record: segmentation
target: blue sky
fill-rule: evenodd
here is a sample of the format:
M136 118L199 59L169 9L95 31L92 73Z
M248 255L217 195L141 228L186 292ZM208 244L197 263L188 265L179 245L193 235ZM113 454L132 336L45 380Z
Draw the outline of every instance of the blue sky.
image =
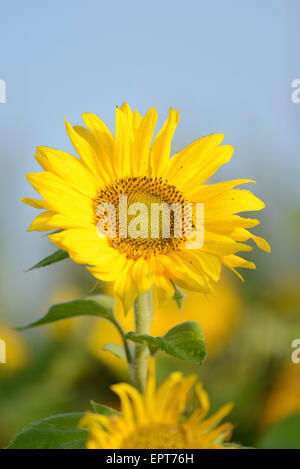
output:
M0 218L1 262L12 260L9 274L26 296L34 282L46 284L54 279L54 274L47 273L25 278L21 270L39 259L49 245L39 234L26 234L25 229L34 215L33 211L19 203L20 197L34 193L26 182L24 174L38 169L33 158L35 145L44 145L72 151L64 129L64 115L74 124L80 123L81 113L86 111L98 113L113 129L114 123L114 107L125 101L143 112L154 104L157 108L162 123L171 105L181 111L181 121L174 143L180 148L197 137L215 132L224 132L226 141L237 148L232 163L223 170L218 178L250 177L257 180L256 193L274 207L265 214L271 230L277 215L274 206L285 207L299 194L300 105L291 103L291 81L300 77L299 50L299 25L300 3L296 0L269 0L242 2L238 0L138 2L134 1L54 0L45 2L13 0L0 5L1 29L0 79L4 79L7 87L7 103L0 105L0 149L1 177L0 196L3 203Z

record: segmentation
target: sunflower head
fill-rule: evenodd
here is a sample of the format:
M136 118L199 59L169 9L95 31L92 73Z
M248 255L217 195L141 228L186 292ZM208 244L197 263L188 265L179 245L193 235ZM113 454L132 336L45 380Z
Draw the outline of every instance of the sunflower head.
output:
M161 212L154 213L154 207L163 205L172 206L177 207L181 210L180 221L182 224L182 215L185 201L183 195L175 187L170 185L161 178L154 178L146 177L131 177L119 180L99 192L95 205L95 210L97 218L100 222L103 218L103 212L98 210L100 206L106 208L108 204L112 204L114 208L112 215L114 217L112 221L115 230L113 235L109 237L110 245L126 255L127 258L136 260L141 259L151 259L151 257L168 253L179 249L184 243L184 237L175 237L175 228L174 209L170 214L170 226L169 230L170 234L168 237L164 237L163 228L163 223ZM139 224L142 227L137 234L141 236L127 236L127 232L122 236L123 227L125 224L131 226ZM134 209L134 214L130 213L130 208L136 209L141 211L137 221ZM150 235L149 226L158 227L157 233Z
M114 135L96 115L88 113L82 115L86 127L66 125L67 131L78 157L73 156L65 152L44 147L37 147L36 158L44 171L27 175L28 179L43 199L25 198L23 202L43 211L32 223L29 230L46 231L57 230L48 236L55 245L68 252L73 261L86 265L97 279L114 282L115 293L122 299L125 310L129 311L139 291L143 294L153 286L161 298L171 298L174 293L174 284L186 289L206 293L213 291L213 284L219 280L222 264L238 274L236 267L256 268L254 264L239 257L238 252L253 249L244 242L251 239L262 249L270 251L268 243L248 230L259 223L257 219L241 218L240 212L263 209L264 204L249 191L235 188L239 185L254 181L241 179L214 184L204 184L222 165L231 159L233 147L229 145L222 145L223 135L216 134L198 139L171 157L171 142L179 120L179 112L171 108L167 120L154 138L157 115L155 108L151 108L144 117L124 103L121 108L116 108L116 123ZM197 205L204 207L200 218L205 227L198 227ZM191 246L190 242L201 231L202 241ZM186 213L190 213L189 224L185 217Z
M234 446L227 443L231 437L232 427L231 423L219 423L230 411L233 404L227 404L210 417L206 417L209 410L209 399L201 384L196 382L196 376L183 377L181 373L177 372L171 374L165 382L156 388L153 357L150 361L148 380L144 397L128 383L113 384L112 389L120 398L122 414L110 416L94 414L87 414L82 420L79 426L89 428L89 437L87 443L87 449L201 449L208 448L212 449L233 448ZM187 398L192 388L194 388L200 404L199 408L190 413L187 404Z

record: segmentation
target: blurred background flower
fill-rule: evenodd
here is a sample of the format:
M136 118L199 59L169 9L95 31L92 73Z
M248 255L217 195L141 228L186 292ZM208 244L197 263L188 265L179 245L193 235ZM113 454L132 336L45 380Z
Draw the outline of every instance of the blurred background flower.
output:
M151 330L151 335L155 337L164 335L169 329L182 322L191 320L201 324L206 339L209 356L211 357L221 351L230 339L237 326L241 310L241 300L232 282L226 280L216 286L216 296L206 296L196 292L183 292L185 297L181 311L174 300L168 300L161 306L156 309L154 315ZM120 336L112 324L104 320L100 320L92 330L89 347L92 353L108 366L117 372L125 372L127 369L127 364L108 351L102 349L108 341L118 345L122 345L122 341ZM132 309L125 317L121 303L118 300L116 305L115 314L123 328L127 332L134 330L134 313ZM108 294L112 294L112 288L106 288L104 291Z
M269 396L267 400L264 412L262 416L262 428L269 426L295 413L300 413L300 367L293 363L289 363L284 365L278 377L273 385Z
M86 318L74 318L57 321L46 326L46 329L53 338L57 340L62 341L66 340L68 337L80 334L82 332L82 328L87 321ZM75 300L81 297L83 293L81 289L75 285L71 283L64 284L63 283L54 288L53 294L51 296L48 301L45 310L45 314L49 306L56 304L62 303L70 301Z
M2 373L11 372L17 371L23 368L28 361L29 356L28 352L28 348L22 336L14 330L7 324L0 322L0 337L3 342L4 340L5 348L5 366L0 366L0 377Z

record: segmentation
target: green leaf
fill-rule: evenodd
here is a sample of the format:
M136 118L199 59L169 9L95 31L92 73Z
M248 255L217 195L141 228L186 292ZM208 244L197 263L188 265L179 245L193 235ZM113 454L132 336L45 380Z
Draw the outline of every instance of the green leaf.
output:
M121 415L121 413L114 409L105 405L100 404L95 402L96 401L91 401L91 406L95 413L107 416L116 415Z
M27 270L25 271L28 272L34 270L34 269L44 267L63 260L67 258L69 258L69 254L65 251L59 249L55 251L55 252L43 259L39 262Z
M266 433L260 440L256 446L260 449L300 449L300 412L290 415L290 416L271 427Z
M104 345L103 349L104 351L108 351L110 352L118 358L119 358L126 361L127 360L124 348L123 346L117 345L112 343L108 343Z
M174 294L172 298L176 303L179 309L181 310L182 308L185 296L178 288L173 282L172 282L174 289Z
M79 412L73 413L63 414L49 417L32 424L22 432L18 434L12 442L8 445L6 449L81 449L85 448L85 443L89 433L85 430L77 428L81 419L86 414Z
M45 316L38 320L25 326L17 328L16 329L20 331L54 322L59 320L81 316L96 316L115 322L113 313L115 302L112 297L105 295L96 295L88 299L82 299L59 304L51 306Z
M201 364L205 359L207 354L205 340L201 326L197 323L193 321L188 321L175 326L162 337L153 337L146 335L130 332L125 335L126 338L134 342L147 345L152 353L161 350L168 354L186 361L197 364Z

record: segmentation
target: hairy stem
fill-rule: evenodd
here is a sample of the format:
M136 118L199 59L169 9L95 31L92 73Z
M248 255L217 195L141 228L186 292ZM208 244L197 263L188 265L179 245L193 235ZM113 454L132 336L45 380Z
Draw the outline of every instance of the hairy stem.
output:
M132 361L131 353L126 339L125 336L125 334L123 330L118 321L114 320L116 321L113 322L120 335L122 339L126 357L128 364L129 370L131 369L131 365Z
M154 305L152 292L151 288L145 295L139 294L134 304L135 320L136 333L150 335L150 330L153 314ZM147 377L149 354L148 347L142 344L135 344L135 356L132 364L133 378L133 384L139 391L143 393L145 388Z

